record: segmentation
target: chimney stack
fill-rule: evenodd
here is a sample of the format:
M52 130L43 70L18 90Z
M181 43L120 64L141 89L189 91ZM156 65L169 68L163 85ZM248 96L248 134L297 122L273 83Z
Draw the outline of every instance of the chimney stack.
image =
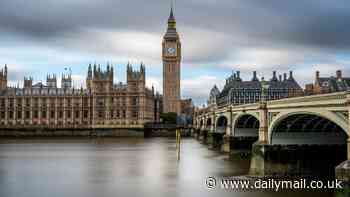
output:
M278 80L276 75L276 71L273 71L273 74L272 81L277 81Z
M285 72L283 75L283 81L286 81L287 79L287 74Z
M290 71L289 74L289 79L292 80L293 78L293 71Z
M240 79L240 71L235 72L237 73L236 76L237 74L237 79Z
M258 81L257 74L257 72L255 71L253 71L253 76L252 81Z
M342 71L341 70L337 70L336 73L336 75L337 79L341 79L342 77Z
M279 80L281 83L282 79L282 75L279 75Z

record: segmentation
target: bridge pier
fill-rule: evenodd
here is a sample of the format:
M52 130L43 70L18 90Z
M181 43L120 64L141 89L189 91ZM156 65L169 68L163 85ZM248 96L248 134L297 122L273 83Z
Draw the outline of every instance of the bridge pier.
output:
M221 147L221 151L227 153L229 153L234 156L238 152L240 156L242 152L248 153L246 152L251 152L253 143L257 141L258 139L258 137L248 136L238 136L240 137L229 135L224 135L223 138L223 142Z
M232 120L230 120L230 124L227 126L225 130L226 130L224 135L223 136L222 144L221 149L222 152L229 153L231 148L230 148L231 146L232 136L231 134L232 126L231 124Z
M259 139L260 142L268 142L268 111L266 102L261 102L259 105Z
M223 138L223 143L221 149L222 152L229 153L231 150L231 146L232 136L228 135L224 135Z
M191 132L191 136L196 139L198 139L199 134L199 130L197 128L193 128Z
M202 143L206 144L207 143L208 135L208 131L204 128L200 130L199 136L199 140L203 142Z
M207 131L206 136L204 141L203 139L203 143L207 144L209 147L213 142L213 132L209 131Z
M209 148L213 149L217 149L221 150L223 142L224 137L222 136L225 134L214 132L209 132L208 135L208 144Z
M264 142L257 142L253 144L250 170L250 174L255 175L261 175L263 176L268 175L291 176L300 176L298 175L307 176L334 177L334 172L332 169L346 156L345 145L270 145Z
M337 179L342 180L348 182L350 182L350 137L347 141L347 160L338 165L335 169L335 174Z

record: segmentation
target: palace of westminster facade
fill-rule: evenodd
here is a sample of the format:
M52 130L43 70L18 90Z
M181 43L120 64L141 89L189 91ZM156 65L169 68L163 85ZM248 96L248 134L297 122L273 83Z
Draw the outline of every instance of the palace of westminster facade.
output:
M148 90L145 85L145 66L141 64L139 70L135 71L129 63L127 66L127 84L113 84L114 72L113 66L107 65L106 70L103 71L99 65L89 65L86 81L86 89L81 88L77 89L72 87L72 79L71 74L66 74L62 75L60 88L57 87L57 76L48 74L45 86L42 82L34 84L32 77L24 78L24 88L7 87L7 66L1 71L0 78L0 127L5 128L51 128L55 129L64 128L76 128L80 129L89 128L141 128L145 122L154 121L159 117L160 109L159 104L161 99L160 95L155 93L153 88Z
M148 122L159 122L161 112L173 112L179 115L191 113L192 105L192 99L181 100L180 91L180 77L181 45L179 36L176 30L176 23L172 8L168 21L168 27L162 43L163 75L163 95L156 93L153 87L150 89L146 87L146 75L145 66L141 63L140 68L136 71L128 62L127 69L126 84L121 83L113 84L114 74L114 67L108 64L104 70L100 65L89 65L86 80L86 88L73 88L71 74L63 74L61 78L61 87L57 87L57 79L56 75L47 75L46 84L41 82L33 84L33 77L25 78L23 88L15 87L8 87L7 83L8 79L8 67L6 66L0 71L0 128L11 129L35 129L39 128L60 129L128 128L143 128L144 124Z

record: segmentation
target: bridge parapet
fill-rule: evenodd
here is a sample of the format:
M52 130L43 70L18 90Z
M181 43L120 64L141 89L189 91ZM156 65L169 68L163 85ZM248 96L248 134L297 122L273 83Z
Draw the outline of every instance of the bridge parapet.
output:
M296 97L277 100L269 101L267 103L268 108L276 108L281 107L286 108L291 107L312 106L320 106L320 107L324 105L344 105L347 101L347 95L350 95L350 92L338 92L334 93L326 94L315 95L300 97Z
M210 126L205 126L203 129L204 130L209 131L213 128Z
M252 104L236 105L232 105L232 112L238 112L252 110L257 110L259 108L260 104L261 103L252 103Z
M222 133L222 134L226 133L226 131L227 127L217 127L215 133Z

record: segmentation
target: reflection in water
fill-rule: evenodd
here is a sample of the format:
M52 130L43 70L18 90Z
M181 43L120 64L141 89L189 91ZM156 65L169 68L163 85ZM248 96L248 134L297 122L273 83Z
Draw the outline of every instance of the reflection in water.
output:
M177 161L175 149L175 139L160 138L148 139L117 138L119 139L103 138L101 139L52 139L44 140L40 139L0 140L0 196L11 197L20 197L24 196L35 197L47 196L52 197L72 196L76 197L119 196L165 196L169 197L178 196L235 196L239 197L252 196L272 197L277 196L308 196L312 194L318 196L333 196L327 193L295 192L286 193L262 192L257 193L249 192L238 192L218 190L208 191L205 186L204 181L206 177L211 176L216 177L242 175L247 173L249 166L249 161L229 161L222 154L208 150L207 146L203 145L192 139L183 139L182 144L181 162Z

